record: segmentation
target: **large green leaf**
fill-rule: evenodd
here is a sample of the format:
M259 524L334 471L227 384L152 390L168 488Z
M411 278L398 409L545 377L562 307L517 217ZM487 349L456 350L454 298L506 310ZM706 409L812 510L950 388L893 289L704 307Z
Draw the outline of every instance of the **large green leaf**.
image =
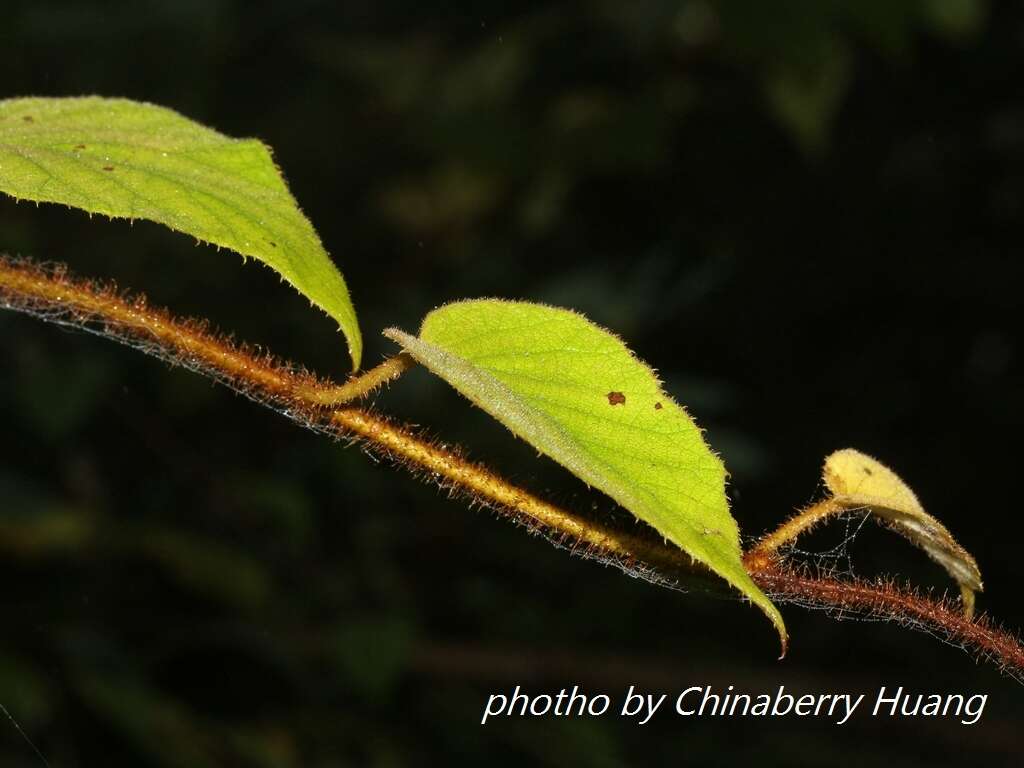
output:
M518 435L584 480L602 491L730 583L768 614L785 643L785 628L778 610L754 583L743 566L738 527L730 513L725 490L725 469L685 410L664 393L654 373L615 336L571 311L528 303L491 300L452 303L426 315L418 338L394 329L384 332L416 359Z
M63 204L112 217L148 219L263 262L339 323L346 337L355 369L359 366L362 343L354 309L344 279L329 258L316 233L285 185L268 148L258 140L229 138L159 106L125 100L91 97L83 98L27 98L0 100L0 190L19 199Z

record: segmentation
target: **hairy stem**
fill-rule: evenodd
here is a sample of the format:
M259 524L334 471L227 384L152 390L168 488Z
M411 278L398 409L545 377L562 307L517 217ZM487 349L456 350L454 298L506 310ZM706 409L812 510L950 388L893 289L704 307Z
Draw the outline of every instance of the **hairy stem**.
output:
M24 312L42 319L95 332L210 377L308 427L345 439L360 442L369 450L528 527L580 555L598 559L661 584L720 588L720 582L682 551L652 536L627 532L549 503L445 446L364 408L330 407L364 395L401 374L412 363L400 355L345 384L333 383L210 331L205 323L173 318L167 311L148 307L144 299L127 297L110 287L68 277L64 270L0 256L0 307ZM1016 637L984 619L969 619L954 606L887 583L876 584L800 573L775 558L777 547L828 514L830 509L813 507L800 513L756 546L745 558L745 565L756 583L776 600L828 608L840 614L857 613L931 631L972 650L1017 679L1024 677L1024 649Z
M310 404L328 407L341 405L367 396L382 386L395 380L403 373L416 365L412 357L402 351L371 369L351 378L343 384L323 389L317 389L302 393Z
M661 573L673 580L710 591L719 591L718 582L705 567L680 550L648 537L635 535L598 523L546 501L508 481L482 465L468 460L457 452L436 444L378 415L356 408L337 409L330 414L331 423L340 428L340 436L354 436L364 440L368 448L418 473L426 473L449 490L467 495L470 499L508 516L581 555L617 564L629 573L661 582ZM647 571L652 566L658 571Z
M0 256L0 295L4 308L22 311L49 321L94 331L191 369L208 373L215 378L259 399L306 409L336 406L368 395L415 365L415 361L404 352L341 384L327 381L211 332L205 322L175 318L165 310L149 307L144 297L130 297L120 294L111 286L69 278L62 266L44 267L26 260Z
M1019 682L1024 682L1024 647L1015 635L999 627L988 618L967 615L959 604L952 600L927 598L914 589L898 586L890 581L870 582L858 579L838 579L827 576L805 574L782 563L773 563L751 571L752 578L774 599L811 607L827 609L839 618L848 614L892 621L906 627L927 631L953 644L958 645L995 664L1001 671Z
M816 503L794 514L776 529L762 538L749 550L744 559L748 570L760 570L779 557L778 550L785 543L793 541L802 533L812 528L830 516L846 511L844 507L837 503L830 497Z

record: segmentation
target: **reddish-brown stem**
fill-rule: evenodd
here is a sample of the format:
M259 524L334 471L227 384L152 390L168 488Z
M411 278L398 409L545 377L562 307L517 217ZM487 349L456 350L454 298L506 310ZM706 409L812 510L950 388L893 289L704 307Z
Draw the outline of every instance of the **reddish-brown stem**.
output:
M926 630L950 642L961 645L997 665L1002 671L1020 681L1024 681L1024 647L1015 635L997 626L987 617L971 617L965 614L961 606L953 600L926 597L914 589L898 586L890 581L872 582L856 579L838 579L826 576L804 574L785 564L775 562L752 571L751 576L757 584L775 599L812 607L825 608L838 614L864 616L892 621L908 627Z
M300 424L346 439L357 440L376 453L535 530L580 555L613 563L630 573L668 584L716 583L683 552L654 537L624 531L546 502L460 454L364 408L330 406L366 393L399 375L410 364L400 356L346 385L330 382L209 331L204 323L173 318L168 312L148 307L143 299L130 299L109 287L68 277L61 268L42 268L30 262L0 256L0 307L25 312L50 321L94 331L223 382L258 402L275 407ZM1016 678L1024 677L1024 648L1015 637L983 619L969 619L954 605L891 585L800 574L765 551L754 549L744 561L753 578L773 599L878 617L929 630L973 650Z

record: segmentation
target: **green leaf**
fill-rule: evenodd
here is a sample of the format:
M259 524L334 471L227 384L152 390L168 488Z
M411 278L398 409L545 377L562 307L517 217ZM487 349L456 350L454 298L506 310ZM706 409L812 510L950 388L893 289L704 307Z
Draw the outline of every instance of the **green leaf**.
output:
M231 139L165 108L126 100L90 97L82 98L25 98L0 100L0 190L18 199L58 203L117 218L147 219L265 263L341 325L355 369L359 367L362 343L356 316L345 281L328 256L309 220L303 215L275 165L270 150L257 139Z
M426 315L418 339L395 329L384 331L413 357L515 433L592 486L598 488L742 592L771 619L785 644L786 634L780 613L752 580L743 566L738 526L730 514L725 491L725 469L685 410L664 393L653 371L635 357L617 337L572 311L528 303L477 299L446 305Z

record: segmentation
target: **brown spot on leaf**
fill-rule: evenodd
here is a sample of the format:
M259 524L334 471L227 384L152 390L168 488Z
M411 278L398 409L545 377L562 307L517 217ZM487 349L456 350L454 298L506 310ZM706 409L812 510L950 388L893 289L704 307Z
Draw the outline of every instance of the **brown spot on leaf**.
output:
M868 476L872 476L873 474L872 470L868 467L864 466L866 467L862 467L863 472Z
M617 405L621 405L625 404L626 400L625 395L621 392L616 391L612 391L607 394L607 397L610 405L614 406Z
M34 123L34 118L31 116L27 116L27 115L22 117L22 120L27 123Z
M660 410L664 407L663 406L661 402L656 402L654 406L655 410Z
M273 241L268 241L271 246L275 248L277 247L277 243Z
M84 150L86 149L86 145L84 144L78 144L73 147L77 150Z
M106 171L111 172L109 171L114 171L114 166L107 165L109 166L103 166L103 170Z

